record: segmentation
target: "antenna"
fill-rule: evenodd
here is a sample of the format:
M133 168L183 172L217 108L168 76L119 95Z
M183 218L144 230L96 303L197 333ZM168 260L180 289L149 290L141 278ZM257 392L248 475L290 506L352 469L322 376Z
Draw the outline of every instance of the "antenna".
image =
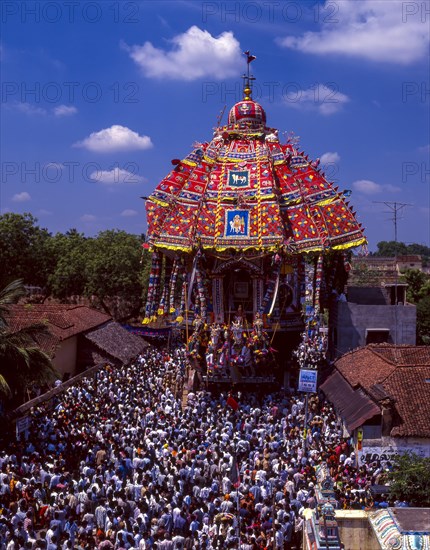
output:
M382 201L372 201L376 204L383 204L389 208L388 213L393 214L391 221L393 221L394 227L395 256L395 296L394 294L395 319L394 345L397 346L398 314L397 310L398 304L398 272L397 251L397 247L398 239L397 241L398 227L398 216L401 211L408 206L414 206L409 203L405 203ZM395 346L394 350L395 360L397 364L397 349Z
M398 215L405 207L409 206L413 206L413 204L407 203L392 202L380 201L372 201L376 204L382 204L386 205L390 209L387 213L393 214L393 218L391 218L394 224L394 240L397 245L397 241ZM397 248L396 246L396 252ZM397 251L396 255L397 256Z

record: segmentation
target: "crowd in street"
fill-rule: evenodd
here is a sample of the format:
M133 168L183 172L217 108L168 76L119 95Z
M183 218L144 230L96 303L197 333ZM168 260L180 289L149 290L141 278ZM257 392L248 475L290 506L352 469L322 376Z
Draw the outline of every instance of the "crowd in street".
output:
M185 354L183 348L168 352L149 347L134 364L117 368L106 367L63 392L49 409L45 404L32 410L28 439L10 443L0 452L0 548L10 550L45 548L49 550L85 549L207 549L240 548L244 550L301 548L302 526L307 509L316 508L316 468L322 461L329 465L339 508L364 508L373 506L368 487L381 480L385 465L378 463L359 465L348 440L342 437L342 431L331 405L315 394L309 398L309 428L304 442L304 396L285 391L263 395L244 393L214 395L205 391L189 392L187 403L182 404L179 390L185 375Z

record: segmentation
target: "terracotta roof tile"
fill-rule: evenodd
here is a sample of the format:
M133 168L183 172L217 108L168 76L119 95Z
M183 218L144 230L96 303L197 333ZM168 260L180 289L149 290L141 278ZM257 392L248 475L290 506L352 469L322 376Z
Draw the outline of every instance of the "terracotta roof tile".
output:
M383 358L377 355L368 347L362 348L349 352L336 361L336 367L353 387L361 386L367 390L376 384L380 384L393 372L394 367L391 363L387 363Z
M396 346L388 344L373 344L349 352L336 361L335 366L352 387L361 387L375 401L381 400L388 395L392 398L399 417L399 424L392 429L391 436L405 436L430 437L430 346Z
M87 306L78 305L56 304L18 304L10 306L6 319L11 330L15 332L36 322L46 322L52 335L60 341L95 328L107 322L111 317Z
M384 386L389 394L395 397L395 406L400 417L400 424L392 429L391 435L396 436L405 436L430 437L430 383L425 381L430 379L430 364L426 366L406 367L398 367L389 378L385 381Z

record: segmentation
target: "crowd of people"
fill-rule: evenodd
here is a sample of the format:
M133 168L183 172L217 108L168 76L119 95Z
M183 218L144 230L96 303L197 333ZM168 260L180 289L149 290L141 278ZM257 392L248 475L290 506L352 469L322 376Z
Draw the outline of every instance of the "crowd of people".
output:
M379 463L359 465L348 441L344 439L334 411L330 405L315 394L309 398L309 428L304 439L304 398L300 394L284 391L267 395L244 393L214 395L205 391L189 393L187 403L182 403L179 389L185 374L185 353L182 348L169 352L149 347L134 364L117 368L105 367L66 390L52 403L39 406L31 410L31 425L26 440L11 442L0 452L0 547L9 550L44 548L48 550L87 549L207 549L240 548L244 550L301 548L303 522L308 510L316 507L316 468L322 461L329 465L339 506L343 508L364 508L373 505L368 487L382 476L383 469Z

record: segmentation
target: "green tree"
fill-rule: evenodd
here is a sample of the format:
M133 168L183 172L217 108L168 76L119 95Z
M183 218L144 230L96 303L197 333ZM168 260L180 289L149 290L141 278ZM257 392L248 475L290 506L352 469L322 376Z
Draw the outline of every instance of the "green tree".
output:
M87 263L90 244L83 234L79 233L75 228L63 234L59 233L52 237L49 245L51 257L55 258L55 264L48 278L48 288L51 295L56 298L62 301L68 301L71 296L80 295L84 295L87 282Z
M429 264L430 258L430 249L428 246L416 243L406 244L402 242L388 241L382 241L376 244L378 249L374 254L375 256L386 257L393 257L397 255L421 255L424 266Z
M382 241L377 243L378 250L375 252L375 256L384 257L393 257L397 255L407 255L407 247L404 243L400 242L390 241Z
M417 303L422 296L422 289L430 279L429 275L416 269L410 269L405 271L402 275L402 277L408 285L407 294L407 300L412 303Z
M142 289L141 242L139 236L129 234L124 231L114 230L100 232L95 239L91 239L86 258L86 272L87 280L85 288L85 294L90 297L95 297L105 311L118 320L126 319L133 315L137 315L142 305Z
M37 219L28 213L21 214L7 213L0 216L0 257L1 261L0 286L4 286L17 278L22 278L25 284L45 287L53 260L47 247L50 237L50 233L37 225Z
M49 333L47 326L39 322L15 331L8 326L8 313L11 305L26 293L21 280L15 280L3 289L0 293L0 393L4 399L9 399L12 405L16 406L23 401L25 393L29 386L36 383L40 385L54 381L58 376L48 355L39 348L38 340Z
M430 506L430 458L420 457L414 453L409 452L395 457L392 473L387 474L390 484L390 495L393 500L403 500L408 502L411 506L422 507L426 507Z
M417 343L423 345L430 345L430 291L427 296L421 298L417 304Z
M402 276L404 281L408 283L407 297L408 301L416 305L417 309L417 343L420 345L430 345L430 276L418 270L407 270Z

